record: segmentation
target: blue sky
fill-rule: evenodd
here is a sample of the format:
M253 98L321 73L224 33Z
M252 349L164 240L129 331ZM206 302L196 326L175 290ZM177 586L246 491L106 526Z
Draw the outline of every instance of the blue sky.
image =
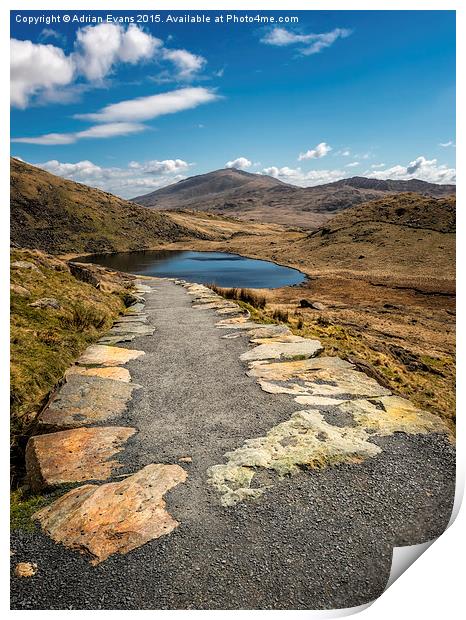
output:
M122 24L106 21L107 12L18 12L11 13L12 57L12 111L11 118L12 154L60 175L128 197L151 191L185 177L228 166L270 175L295 185L310 186L356 175L403 179L416 178L442 183L455 182L455 14L450 11L334 11L260 12L262 16L299 16L299 23L225 23L227 12L203 12L211 17L211 24L168 23L167 15L181 16L187 12L160 12L161 23L137 23L137 12L113 12L113 16L133 17L134 22ZM63 23L63 15L101 17L104 23ZM60 23L43 23L42 17L60 16ZM223 14L224 23L215 23L215 17ZM23 23L30 18L39 18L37 23Z

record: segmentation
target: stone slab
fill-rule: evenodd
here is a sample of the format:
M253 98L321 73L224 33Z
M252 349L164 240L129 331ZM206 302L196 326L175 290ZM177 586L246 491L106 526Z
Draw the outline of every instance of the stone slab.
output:
M261 344L251 350L246 352L240 356L241 360L246 361L275 359L292 359L298 357L303 357L308 358L314 356L324 348L318 340L305 339L301 342L289 343L279 343L273 342L269 344Z
M35 492L65 484L90 480L105 480L111 475L112 471L121 465L115 460L110 460L114 455L121 451L125 442L137 431L132 427L110 427L80 428L30 437L26 449L26 464L27 478L31 489Z
M93 367L89 368L78 366L73 366L67 370L65 374L65 379L71 375L95 376L103 378L112 379L116 381L122 381L128 383L130 382L131 378L129 371L125 368L115 366L115 367L108 366L106 367Z
M66 382L59 390L48 406L39 416L39 423L41 428L49 430L76 428L81 426L103 422L123 414L132 396L133 390L141 386L134 384L96 376L90 376L75 374L69 374Z
M178 484L186 480L187 475L184 469L178 465L152 464L119 482L108 483L101 485L85 485L72 490L48 506L35 513L32 517L39 521L44 531L55 541L86 555L90 560L91 564L96 565L115 553L124 554L152 540L168 534L180 524L166 511L166 503L163 497L166 492Z
M88 347L77 361L78 364L88 366L97 365L112 366L124 364L145 354L145 351L132 350L111 346L97 344Z
M122 343L130 342L134 340L137 336L137 334L122 333L115 335L107 335L101 338L97 342L98 344L107 345L116 345Z

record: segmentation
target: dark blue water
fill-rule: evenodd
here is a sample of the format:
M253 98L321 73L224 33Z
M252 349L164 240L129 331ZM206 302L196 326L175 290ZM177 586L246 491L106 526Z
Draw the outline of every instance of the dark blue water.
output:
M268 261L247 258L234 254L219 252L205 252L165 250L161 251L150 251L107 254L96 254L78 259L82 262L93 262L112 269L139 275L167 277L174 277L200 283L214 283L220 286L229 287L274 288L298 284L305 280L305 275L297 270L281 266Z

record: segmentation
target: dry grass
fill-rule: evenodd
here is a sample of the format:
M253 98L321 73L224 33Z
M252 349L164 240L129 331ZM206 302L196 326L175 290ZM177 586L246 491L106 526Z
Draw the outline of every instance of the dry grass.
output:
M37 251L12 250L11 261L26 261L35 265L38 269L11 269L11 429L13 451L21 450L38 413L67 368L89 344L96 341L105 330L109 328L116 316L124 309L123 292L105 293L73 277L64 262ZM60 304L59 309L30 307L30 303L44 297L54 297Z
M228 299L230 299L243 302L257 309L265 309L267 302L267 298L265 294L258 293L253 290L244 288L228 288L220 287L214 284L208 284L209 288L218 294Z

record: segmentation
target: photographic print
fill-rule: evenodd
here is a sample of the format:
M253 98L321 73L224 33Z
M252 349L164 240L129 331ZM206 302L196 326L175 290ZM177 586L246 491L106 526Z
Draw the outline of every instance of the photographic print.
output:
M16 610L240 610L333 610L365 606L383 593L390 575L394 548L424 545L442 535L450 519L455 495L455 221L456 197L455 66L455 11L405 10L111 10L11 10L11 254L11 607Z

